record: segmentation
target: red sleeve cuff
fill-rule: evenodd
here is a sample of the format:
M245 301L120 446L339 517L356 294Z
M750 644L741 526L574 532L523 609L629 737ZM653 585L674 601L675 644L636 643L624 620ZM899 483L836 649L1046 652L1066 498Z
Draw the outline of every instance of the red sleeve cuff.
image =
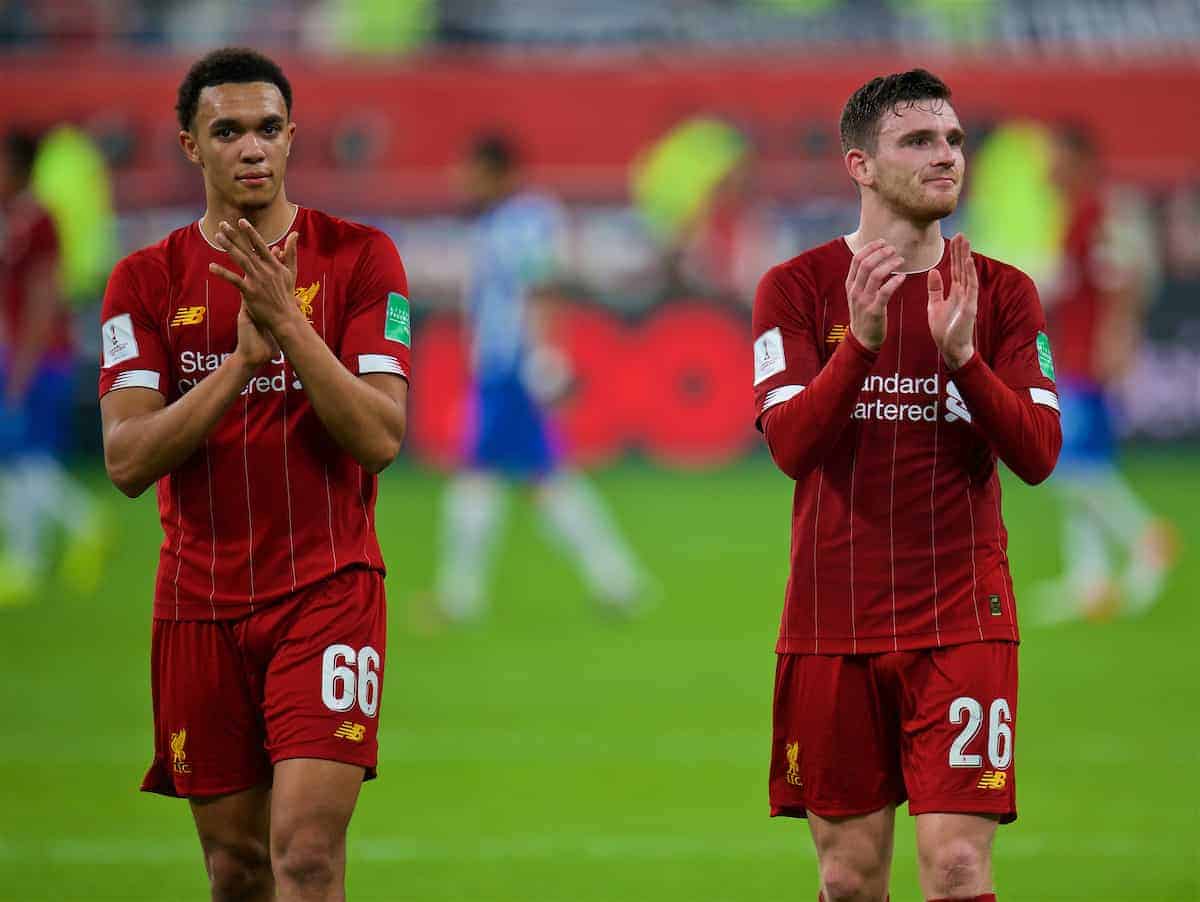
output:
M951 371L950 375L956 379L964 377L970 378L971 374L983 365L983 360L977 348L969 360L961 366Z
M880 352L871 350L864 345L854 336L853 332L848 329L847 330L843 343L858 356L867 362L873 364L878 358Z

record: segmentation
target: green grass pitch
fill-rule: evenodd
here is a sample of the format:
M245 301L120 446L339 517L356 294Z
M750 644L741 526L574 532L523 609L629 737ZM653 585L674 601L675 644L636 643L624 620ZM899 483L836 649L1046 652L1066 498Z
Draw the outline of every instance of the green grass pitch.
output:
M816 897L815 860L803 822L768 819L765 787L775 633L785 577L790 485L762 455L719 473L672 473L630 463L597 474L598 484L664 589L660 605L637 623L611 623L595 617L572 570L542 535L529 504L517 501L500 548L491 619L471 631L423 637L409 629L408 602L430 585L441 477L400 465L384 476L378 519L389 564L391 631L385 690L380 780L366 787L348 841L351 900L590 900L810 900ZM1127 471L1155 509L1177 520L1185 539L1185 554L1160 605L1142 620L1039 629L1025 623L1017 749L1020 821L1000 831L994 861L1003 902L1188 900L1198 898L1200 718L1196 716L1199 564L1191 553L1200 534L1195 457L1178 454L1132 458ZM51 588L37 606L0 612L0 900L188 900L207 898L202 863L185 804L136 792L151 746L148 681L149 605L159 535L153 493L129 503L87 469L118 523L111 568L94 598L61 597ZM1052 493L1007 481L1005 499L1018 592L1057 567L1057 516ZM911 821L900 812L891 899L918 900Z

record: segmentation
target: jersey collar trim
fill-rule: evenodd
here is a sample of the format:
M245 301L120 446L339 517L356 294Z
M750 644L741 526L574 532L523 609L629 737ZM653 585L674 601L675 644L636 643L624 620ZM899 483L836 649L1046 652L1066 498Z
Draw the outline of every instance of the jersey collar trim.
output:
M291 219L280 235L272 239L267 241L267 245L271 246L276 244L284 238L292 229L298 217L301 207L297 204L292 204L293 208L293 214ZM199 233L204 241L212 248L222 254L226 254L227 252L211 241L204 231L201 225L202 218L195 223Z

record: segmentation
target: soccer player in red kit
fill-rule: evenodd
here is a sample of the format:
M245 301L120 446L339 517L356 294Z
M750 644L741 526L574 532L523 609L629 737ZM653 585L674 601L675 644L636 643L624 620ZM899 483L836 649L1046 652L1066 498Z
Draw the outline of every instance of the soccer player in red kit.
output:
M770 796L772 814L808 818L819 861L821 896L826 902L887 899L896 807L906 799L915 818L921 883L925 899L994 900L989 854L996 826L1016 817L1014 760L1017 708L1017 622L1001 514L998 459L1030 484L1047 478L1062 443L1052 366L1039 300L1030 278L1009 265L972 253L964 236L945 241L939 223L956 208L964 172L963 134L946 85L924 69L874 79L854 93L842 111L841 132L845 165L862 196L859 229L770 269L760 283L753 314L757 416L776 464L795 481L790 572L777 652Z
M405 431L410 338L406 278L399 256L384 233L288 202L283 180L294 131L291 87L278 66L254 51L224 48L194 64L179 89L180 144L203 175L207 207L202 219L121 260L110 278L103 305L100 393L107 469L115 485L132 497L156 483L164 535L155 590L151 654L156 754L142 789L189 799L215 899L342 899L346 830L363 780L374 775L385 650L384 566L374 528L375 476L396 457Z

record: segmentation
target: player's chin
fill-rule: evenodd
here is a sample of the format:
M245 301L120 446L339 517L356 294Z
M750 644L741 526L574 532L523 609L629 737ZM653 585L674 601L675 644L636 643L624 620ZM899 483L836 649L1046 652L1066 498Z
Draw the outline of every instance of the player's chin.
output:
M958 197L957 193L951 195L927 197L922 205L923 218L928 221L939 220L947 217L954 213L957 207Z
M266 193L242 190L235 193L234 204L237 208L246 211L253 211L268 208L274 200L277 192Z

